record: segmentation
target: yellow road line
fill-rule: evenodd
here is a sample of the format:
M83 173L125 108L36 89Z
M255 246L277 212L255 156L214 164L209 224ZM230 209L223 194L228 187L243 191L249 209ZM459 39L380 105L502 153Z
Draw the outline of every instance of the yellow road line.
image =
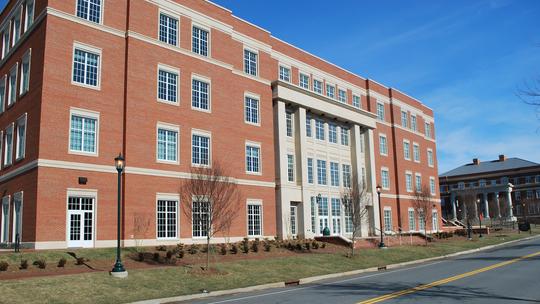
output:
M534 253L510 260L475 270L465 273L447 278L436 281L431 283L417 286L416 287L399 291L385 295L370 299L359 302L356 304L368 304L377 303L395 298L420 291L451 282L467 277L471 276L494 269L508 265L525 259L540 255L540 251L535 253Z

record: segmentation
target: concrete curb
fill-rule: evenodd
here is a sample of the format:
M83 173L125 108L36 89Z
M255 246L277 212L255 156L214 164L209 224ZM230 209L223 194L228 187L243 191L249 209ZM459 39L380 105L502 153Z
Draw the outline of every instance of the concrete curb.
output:
M318 281L335 278L360 274L370 272L376 272L382 269L393 269L411 265L419 264L468 254L491 249L504 246L518 242L525 241L540 237L540 235L528 237L522 239L514 240L498 244L486 246L474 249L454 253L435 257L416 260L388 265L381 267L374 267L350 271L346 272L329 274L303 278L299 280L299 284L302 285ZM241 288L226 290L212 291L212 292L196 294L156 299L134 302L131 304L156 304L185 301L225 295L229 295L233 294L264 290L268 289L285 287L285 282L278 282L276 283L264 284Z

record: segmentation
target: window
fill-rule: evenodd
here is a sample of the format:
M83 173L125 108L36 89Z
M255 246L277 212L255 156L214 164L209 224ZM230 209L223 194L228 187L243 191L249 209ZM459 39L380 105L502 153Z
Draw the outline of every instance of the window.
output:
M426 228L425 217L423 213L424 212L419 211L418 214L419 231L420 230L426 231L425 230Z
M314 183L313 174L313 158L307 158L307 175L309 185Z
M192 108L201 110L206 111L210 111L210 84L208 81L204 81L200 79L195 79L195 77L192 81Z
M388 190L390 187L389 173L388 169L384 168L381 171L382 188Z
M288 82L290 82L290 69L286 67L282 66L279 66L279 79Z
M379 138L379 150L381 155L387 156L388 152L387 140L386 136L382 135L380 135Z
M71 116L70 133L70 151L91 154L97 154L98 125L98 115L94 113L84 113L72 110Z
M244 72L251 75L256 76L257 76L257 60L258 54L249 50L245 49L244 50Z
M327 185L327 172L326 161L322 160L317 160L317 172L318 184L321 185Z
M260 162L260 146L258 146L250 144L246 145L246 171L249 173L261 173Z
M348 146L349 144L349 129L344 127L341 127L341 144L345 146Z
M435 179L432 177L430 177L430 193L433 195L435 195L436 191Z
M532 199L533 197L533 191L531 190L527 190L526 194L526 198L528 199Z
M13 146L13 135L14 127L12 123L6 130L5 132L4 145L5 149L4 154L4 166L8 166L12 164Z
M6 101L6 86L7 76L5 76L1 78L0 83L0 112L1 114L4 110L4 108Z
M92 22L99 23L101 22L101 14L102 10L101 6L102 6L101 0L77 0L77 16Z
M328 227L328 197L321 197L318 208L319 224L319 233L321 233L322 234L325 228Z
M415 180L416 192L421 192L422 190L421 179L421 175L417 174L415 176Z
M432 138L431 130L431 126L429 122L428 124L426 121L425 126L425 136L428 138Z
M537 175L535 178L535 183L540 183L540 175Z
M157 161L178 162L178 128L166 128L158 126L157 137Z
M192 165L196 165L209 166L210 164L210 137L205 135L197 134L192 134Z
M406 190L407 192L411 192L413 191L412 182L412 175L411 173L407 173L405 174L406 180Z
M465 183L463 182L459 182L458 185L458 189L461 190L465 189ZM492 184L493 186L493 182L492 180Z
M333 143L337 143L337 126L335 124L331 124L330 122L329 127L329 142Z
M26 123L27 118L26 114L17 120L17 132L16 153L16 160L18 160L24 158L25 154L26 138L26 127L27 121Z
M413 144L413 153L414 161L416 162L420 162L420 152L419 145L417 144Z
M409 230L411 231L415 231L416 229L415 213L414 209L409 209L408 212Z
M331 182L331 186L335 186L338 187L339 185L339 164L334 162L330 162L330 172Z
M326 84L326 95L330 98L335 98L335 86L334 86L330 84Z
M355 95L353 95L352 105L357 108L361 108L361 101L359 96Z
M308 137L312 137L312 129L311 118L308 114L306 117L306 136Z
M345 232L348 233L352 233L354 232L354 228L352 218L352 214L351 210L348 210L348 208L344 208L344 212L345 228Z
M339 198L332 198L331 200L332 214L332 230L333 234L337 235L341 234L341 203Z
M366 171L364 167L362 167L361 170L361 179L362 185L363 187L367 187L366 178Z
M3 30L2 35L3 44L2 53L2 58L4 58L8 53L10 49L9 38L10 40L10 27L8 26Z
M317 94L322 94L323 92L323 83L321 81L314 79L313 82L313 88L314 92L319 93Z
M294 156L290 154L288 154L287 157L287 178L289 182L294 182Z
M315 120L316 138L316 139L321 140L325 140L324 122L321 120Z
M482 187L486 187L486 180L483 180L483 179L479 181L479 186Z
M521 193L520 191L516 191L514 195L515 196L515 200L518 201L522 200L521 199Z
M247 207L248 227L248 236L261 236L262 234L262 205L259 203L248 203Z
M293 113L292 113L288 111L286 113L286 134L288 137L292 137L293 135Z
M291 230L290 230L292 237L297 236L297 206L290 206L290 222Z
M404 128L408 128L408 113L406 111L402 111L401 114L401 119L402 125Z
M196 26L193 26L192 31L192 50L193 52L203 56L208 56L209 48L209 31L203 29Z
M33 23L34 19L34 0L28 0L26 1L25 20L25 30L26 32Z
M172 17L162 13L160 14L159 33L159 41L175 46L177 46L178 34L178 19Z
M4 196L2 199L2 214L1 218L2 222L0 239L0 243L7 243L9 240L9 231L10 227L9 223L10 205L10 196L8 195L9 196Z
M433 231L437 231L439 230L438 225L439 224L438 217L438 212L435 210L433 210L432 213L432 229Z
M525 179L525 183L527 184L531 183L531 176L526 176Z
M29 91L30 70L30 56L31 54L29 50L24 56L22 60L21 69L20 93L20 95L24 94Z
M99 76L100 54L97 52L92 52L75 46L74 52L73 67L73 75L72 82L93 87L99 87Z
M339 89L338 92L338 100L341 102L346 103L347 101L347 92L344 90Z
M205 202L203 198L199 198L194 201L193 200L192 217L192 235L194 238L207 237L208 228L209 224L210 210L210 202L206 201Z
M316 233L316 218L317 198L312 196L311 199L311 208L310 212L311 218L311 229L312 233Z
M377 117L379 120L384 121L385 119L385 113L384 104L380 103L377 103Z
M433 167L434 166L433 151L430 149L427 150L428 165L431 167Z
M301 73L300 72L299 83L300 87L304 88L309 90L309 84L310 80L308 75Z
M391 209L386 209L385 207L384 212L384 231L387 232L391 232L392 230L392 214Z
M259 115L259 99L257 98L252 97L248 96L245 96L245 122L258 125L260 124Z
M409 160L410 160L410 143L408 141L404 141L403 143L404 155L404 159Z
M16 64L16 65L12 67L9 73L8 78L8 101L7 105L8 107L15 103L17 94L16 90L17 78L17 68L18 64Z
M535 197L536 199L540 199L540 189L537 189L535 192Z
M417 117L415 115L411 115L411 129L416 132L417 130Z
M15 12L15 16L12 20L11 23L13 24L13 28L12 45L13 46L19 41L21 34L21 14L20 10L18 10Z
M174 200L157 200L157 239L177 239L177 211L178 201Z
M348 188L352 187L351 186L351 169L350 165L346 164L342 164L343 185L343 187ZM362 186L364 186L363 184Z
M174 71L161 67L158 70L158 100L174 103L177 103L178 95L178 77L179 73L176 71L172 72Z

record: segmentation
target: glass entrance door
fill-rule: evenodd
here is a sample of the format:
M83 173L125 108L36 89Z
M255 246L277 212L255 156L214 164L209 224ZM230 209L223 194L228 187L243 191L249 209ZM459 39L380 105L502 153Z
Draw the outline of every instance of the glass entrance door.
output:
M67 230L68 236L68 247L93 247L94 221L94 197L69 197L68 204Z
M329 229L329 223L328 202L328 198L326 197L321 197L319 206L318 207L319 228L319 234L323 234L324 229L327 228Z

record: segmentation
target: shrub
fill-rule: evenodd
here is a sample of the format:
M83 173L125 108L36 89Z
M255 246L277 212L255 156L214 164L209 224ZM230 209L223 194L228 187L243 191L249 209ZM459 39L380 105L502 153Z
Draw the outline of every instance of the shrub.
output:
M179 252L184 250L184 244L180 243L179 242L176 246L176 248L174 249L176 253L180 253Z
M58 262L57 266L60 267L64 267L66 265L67 261L65 258L60 258L60 260Z
M265 242L264 245L264 249L266 252L270 252L272 247L271 248L271 244L269 242Z
M82 265L86 263L85 262L89 261L83 257L78 257L76 259L76 263L74 264L78 265Z
M236 244L232 244L231 249L231 253L233 254L237 254L238 252L238 248Z
M191 244L188 250L188 252L191 254L196 254L198 252L199 248L200 247L196 244Z
M46 261L44 259L40 259L33 262L34 265L38 266L38 268L43 269L47 268L46 267Z
M312 243L312 248L315 249L319 249L319 244L318 242L314 240Z
M305 243L304 242L304 246L306 250L310 251L311 247L311 243L309 241Z
M303 248L301 243L297 242L299 243L296 243L295 248L296 250L301 251L302 251L302 247Z
M156 246L156 250L159 251L167 251L167 250L166 246L162 245L158 246Z
M185 253L184 249L181 249L177 251L177 257L181 259L182 258L184 257Z
M172 250L168 250L166 253L166 258L169 260L171 260L172 257L173 259L174 253Z
M143 262L145 258L144 253L145 252L138 252L137 259L138 260L136 261Z
M175 257L170 257L172 258L168 259L168 263L172 265L175 265L177 260L176 259Z
M220 254L222 255L226 255L227 253L227 246L226 244L222 244L220 247Z
M242 251L242 252L246 254L249 253L249 240L246 238L244 238L241 245Z
M9 265L8 263L4 261L0 261L0 271L6 271L8 269Z
M286 248L292 251L293 251L295 246L294 245L293 243L289 242L287 242Z
M257 239L252 243L251 248L251 250L254 252L258 252L259 250L259 243L260 243L258 239Z
M21 260L20 267L20 269L27 269L28 267L28 262L25 258L25 260Z
M326 247L326 243L322 242L320 247L324 249Z
M160 256L159 252L155 252L153 255L153 260L157 262L161 261L160 260Z

